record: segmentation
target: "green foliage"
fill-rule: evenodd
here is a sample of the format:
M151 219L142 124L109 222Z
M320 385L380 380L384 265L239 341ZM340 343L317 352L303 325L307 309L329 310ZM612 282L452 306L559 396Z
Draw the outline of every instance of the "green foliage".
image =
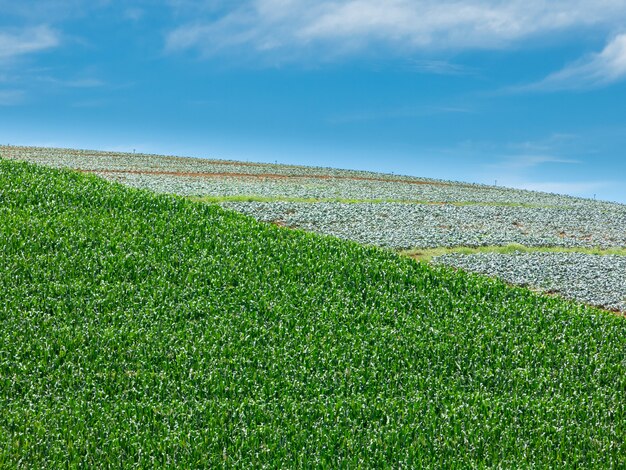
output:
M626 323L622 318L560 299L544 297L489 279L417 263L388 252L330 238L281 229L213 206L113 185L94 177L0 160L0 467L199 467L488 467L622 467L626 465Z

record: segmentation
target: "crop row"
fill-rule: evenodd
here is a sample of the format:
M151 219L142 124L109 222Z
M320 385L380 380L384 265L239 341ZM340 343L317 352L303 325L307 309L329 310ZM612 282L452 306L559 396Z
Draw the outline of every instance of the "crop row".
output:
M609 309L626 312L626 256L617 256L613 255L603 256L580 253L517 253L513 254L481 253L472 255L452 254L434 258L434 262L500 278L513 284L533 287L545 292L556 293L579 301Z
M270 222L353 240L363 244L400 249L469 246L498 246L516 243L528 246L601 247L626 246L626 207L622 210L602 211L582 207L573 209L484 206L479 205L463 206L388 203L366 204L267 202L226 202L223 206L252 216L259 220Z
M345 170L330 168L300 166L277 164L262 164L238 161L201 158L178 157L147 154L52 148L8 146L0 146L0 150L5 158L24 160L61 168L69 168L89 170L160 170L172 172L190 173L203 172L210 173L217 172L246 173L251 175L260 174L298 176L315 175L365 177L377 177L388 180L408 179L416 182L435 181L422 178L394 176L387 174L353 170Z
M0 147L0 152L14 159L24 159L51 166L80 169L129 186L164 193L214 198L225 207L248 214L259 220L335 236L365 244L397 249L416 248L503 246L517 243L528 247L607 248L626 246L626 206L556 195L477 185L470 185L364 172L250 163L103 152L19 147ZM572 272L566 288L553 290L586 301L591 298L584 288L584 273L594 269L592 264L583 269L586 258L580 260L581 269ZM598 305L611 304L611 297L599 295L592 303ZM313 203L309 201L350 200L351 204L333 202ZM428 201L446 202L458 205L427 205ZM264 202L234 202L244 198L259 199ZM411 203L380 203L386 200L415 202ZM552 272L536 266L544 276ZM557 278L552 281L554 285L564 284ZM284 202L280 198L306 202ZM498 275L499 270L492 270L489 274ZM599 280L606 285L610 278ZM376 204L363 201L378 200Z
M367 172L324 168L246 163L240 162L130 154L27 147L0 147L0 154L7 158L25 160L54 167L70 168L94 172L105 178L134 187L148 189L158 192L192 196L250 196L324 199L337 198L366 200L371 199L381 199L444 202L470 202L509 203L551 207L583 207L595 210L624 210L623 206L560 195L481 185L463 184L437 180Z
M621 318L571 302L543 296L490 279L414 262L389 252L338 239L282 229L218 207L114 185L94 177L0 160L0 467L225 467L508 467L622 467L626 465L626 322Z
M228 196L321 199L338 198L358 200L386 199L405 201L447 203L471 203L524 205L546 207L592 207L597 210L616 209L613 204L560 196L514 190L506 188L498 188L452 184L416 184L393 181L380 181L345 179L323 179L310 177L293 179L267 178L249 178L240 176L194 177L158 174L112 173L104 172L95 172L104 178L137 188L148 189L156 192L177 194L185 196Z

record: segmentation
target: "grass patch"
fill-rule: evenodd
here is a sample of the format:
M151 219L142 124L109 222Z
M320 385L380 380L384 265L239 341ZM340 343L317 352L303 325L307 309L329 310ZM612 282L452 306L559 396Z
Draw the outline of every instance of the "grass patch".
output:
M298 197L276 196L238 195L231 196L188 196L191 201L217 204L227 202L284 202L307 203L334 203L355 204L372 203L370 204L391 203L416 204L425 205L439 205L468 206L491 206L514 207L539 208L557 208L557 206L550 206L529 204L525 203L503 202L482 202L472 201L448 202L383 198L373 199L331 198L304 198Z
M400 254L410 257L419 261L429 262L436 257L456 253L468 255L482 253L496 253L503 254L547 252L560 253L580 253L598 255L613 255L626 256L626 248L602 248L598 247L594 248L577 247L573 248L557 247L531 247L519 244L510 244L503 246L461 247L441 247L425 249L413 249L400 251Z
M626 321L596 309L506 286L502 282L415 262L386 251L328 237L274 227L212 205L126 188L91 176L0 160L0 466L33 468L88 467L272 468L289 467L530 468L534 467L617 468L626 466Z

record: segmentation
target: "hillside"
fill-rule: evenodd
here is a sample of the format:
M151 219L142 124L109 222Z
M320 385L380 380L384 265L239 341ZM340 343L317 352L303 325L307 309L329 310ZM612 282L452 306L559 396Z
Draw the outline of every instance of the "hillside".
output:
M211 204L123 187L92 176L0 159L0 427L0 466L54 467L65 466L233 466L242 467L327 466L455 467L490 466L517 467L618 467L626 465L626 323L623 318L557 298L546 297L490 279L420 263L379 248L262 223Z
M515 189L369 172L297 166L82 150L0 146L0 153L3 157L95 174L109 180L161 193L172 193L235 210L252 216L258 220L333 236L375 246L404 251L420 259L435 258L433 262L499 277L509 282L561 295L610 310L626 313L626 205Z

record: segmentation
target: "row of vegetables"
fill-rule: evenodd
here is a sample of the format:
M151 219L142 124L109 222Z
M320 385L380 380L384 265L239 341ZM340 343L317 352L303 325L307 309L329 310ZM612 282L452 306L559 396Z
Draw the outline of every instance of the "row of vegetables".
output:
M0 147L0 154L7 158L29 161L54 167L78 169L136 188L207 199L260 220L356 241L362 244L397 249L472 246L500 246L519 244L530 247L595 248L626 247L626 205L552 194L359 171L187 158L165 157L152 155L27 147ZM545 254L541 259L525 254L513 257L504 255L499 258L510 268L507 273L475 257L442 258L438 261L458 267L469 270L501 277L515 283L539 288L550 279L553 290L569 297L598 306L621 305L626 296L626 285L610 281L609 276L621 272L618 258L574 257L577 267L565 282L555 277L549 266L561 263L558 254ZM586 290L585 273L596 273L598 285L608 286L591 296ZM535 275L530 281L523 275L531 263ZM596 261L607 266L607 270L594 270Z
M127 153L29 147L14 147L0 146L0 154L5 158L23 160L59 168L69 168L94 172L105 178L120 182L130 186L189 196L259 196L279 198L297 197L314 199L337 198L356 200L367 200L378 199L401 201L453 203L483 203L540 207L589 207L610 210L620 209L619 205L561 195L490 186L351 170L216 160L196 158L183 158Z

